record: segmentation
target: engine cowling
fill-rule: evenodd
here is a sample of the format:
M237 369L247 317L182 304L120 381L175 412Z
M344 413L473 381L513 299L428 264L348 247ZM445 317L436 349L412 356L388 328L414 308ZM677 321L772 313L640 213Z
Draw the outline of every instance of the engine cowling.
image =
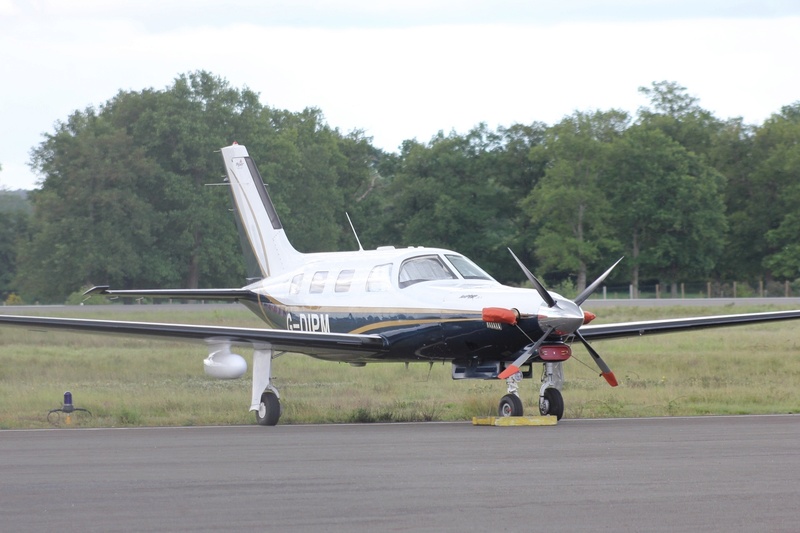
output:
M225 350L219 350L211 353L204 361L204 370L207 375L219 379L236 379L242 377L247 370L247 362L241 355Z

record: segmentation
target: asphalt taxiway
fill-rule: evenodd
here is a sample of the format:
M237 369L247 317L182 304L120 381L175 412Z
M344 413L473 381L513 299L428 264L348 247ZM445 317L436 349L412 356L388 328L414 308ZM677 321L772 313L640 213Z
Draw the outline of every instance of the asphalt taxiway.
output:
M31 430L0 431L0 514L3 531L459 531L799 531L800 523L800 415L599 420L563 420L555 427L479 427L466 423L447 423L241 427Z

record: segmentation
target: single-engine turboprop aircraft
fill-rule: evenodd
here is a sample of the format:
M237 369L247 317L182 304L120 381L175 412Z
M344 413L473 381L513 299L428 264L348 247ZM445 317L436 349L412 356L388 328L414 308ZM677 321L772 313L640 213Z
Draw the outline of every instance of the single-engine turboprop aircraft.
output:
M252 283L243 288L184 290L116 290L97 286L86 293L116 296L240 301L264 320L270 329L4 315L0 313L0 324L133 336L150 336L201 341L207 345L209 354L204 363L206 374L223 379L242 377L248 366L243 357L231 351L233 346L253 347L251 409L260 425L276 425L281 415L279 393L272 383L272 359L287 351L358 366L381 362L451 362L453 379L504 379L509 390L499 403L500 416L518 416L524 413L517 386L524 377L531 377L533 364L543 364L538 412L562 418L564 411L561 364L572 355L571 343L576 339L584 346L611 387L618 385L614 374L588 341L800 318L800 310L597 325L588 324L595 316L580 308L614 268L614 264L572 301L550 291L511 253L535 289L504 287L463 255L444 249L418 247L363 250L335 253L300 253L290 244L263 181L245 146L235 144L221 149Z

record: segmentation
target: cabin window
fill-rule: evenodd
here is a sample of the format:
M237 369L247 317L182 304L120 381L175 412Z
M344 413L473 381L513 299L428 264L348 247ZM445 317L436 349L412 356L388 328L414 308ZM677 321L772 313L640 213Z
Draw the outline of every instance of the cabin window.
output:
M451 254L447 254L446 257L464 279L471 279L492 280L491 276L490 276L474 263L465 257L460 255Z
M448 279L456 279L455 275L444 263L439 256L433 255L412 258L403 262L400 268L399 279L399 287L404 288L416 283L426 281Z
M391 271L392 263L379 265L372 269L367 279L366 288L367 292L384 292L390 290L391 286Z
M313 276L310 288L310 293L322 293L324 289L326 280L328 275L328 271L318 271Z
M290 294L299 294L303 278L303 273L294 276L291 281L290 288Z
M344 270L339 273L337 278L335 288L335 292L348 292L354 276L356 270Z

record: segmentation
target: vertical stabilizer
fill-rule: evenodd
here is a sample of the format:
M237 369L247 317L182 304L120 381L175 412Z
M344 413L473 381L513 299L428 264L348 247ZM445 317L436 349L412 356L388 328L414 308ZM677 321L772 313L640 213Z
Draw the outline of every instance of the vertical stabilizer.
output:
M245 146L235 144L221 149L235 209L237 216L237 222L248 265L248 278L263 278L278 275L301 264L301 254L294 249L287 238L277 213L255 164L249 156Z

